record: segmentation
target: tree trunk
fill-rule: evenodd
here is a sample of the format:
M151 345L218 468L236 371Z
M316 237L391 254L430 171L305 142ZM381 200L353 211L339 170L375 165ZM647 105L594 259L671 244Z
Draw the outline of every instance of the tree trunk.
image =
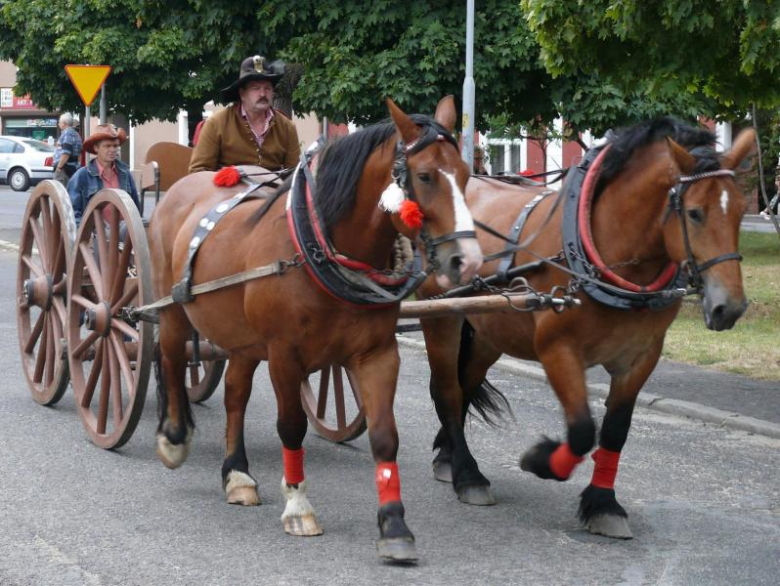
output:
M297 64L287 64L285 74L275 87L274 108L282 112L292 119L293 109L293 94L304 72L304 66Z

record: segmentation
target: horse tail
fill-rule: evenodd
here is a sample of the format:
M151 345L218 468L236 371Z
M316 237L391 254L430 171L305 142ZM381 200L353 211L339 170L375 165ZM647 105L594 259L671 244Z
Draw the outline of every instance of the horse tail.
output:
M485 423L496 426L499 420L504 419L504 412L513 417L512 409L504 394L486 379L482 380L478 385L471 387L466 386L465 375L466 367L471 357L474 342L475 330L467 320L463 321L458 359L458 379L464 394L462 421L464 422L467 414L478 415Z

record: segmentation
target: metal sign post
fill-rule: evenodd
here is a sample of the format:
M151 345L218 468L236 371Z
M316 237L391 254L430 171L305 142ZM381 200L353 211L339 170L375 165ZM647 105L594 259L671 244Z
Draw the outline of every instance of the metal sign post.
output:
M462 157L467 162L470 172L473 170L475 106L475 86L473 76L473 48L474 26L474 0L467 0L466 54L466 75L463 86L463 105L462 126L463 148Z

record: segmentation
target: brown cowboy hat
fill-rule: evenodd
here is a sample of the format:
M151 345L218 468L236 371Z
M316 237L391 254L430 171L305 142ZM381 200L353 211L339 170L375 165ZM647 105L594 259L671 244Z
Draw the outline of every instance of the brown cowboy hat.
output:
M260 54L244 59L241 65L238 80L229 86L221 90L223 101L225 103L234 102L239 100L239 88L251 81L258 80L262 80L269 81L275 86L282 77L285 70L285 64L281 61L276 61L269 63Z
M126 132L122 128L117 129L117 127L112 124L106 124L104 125L97 125L90 135L89 138L84 141L83 146L84 150L92 154L96 154L95 147L96 143L108 139L119 139L120 145L126 141L127 137Z

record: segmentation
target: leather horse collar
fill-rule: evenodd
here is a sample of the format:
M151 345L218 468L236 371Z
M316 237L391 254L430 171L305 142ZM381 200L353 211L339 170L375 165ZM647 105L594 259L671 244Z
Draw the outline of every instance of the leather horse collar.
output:
M313 197L313 179L310 166L317 151L308 151L303 154L294 175L287 203L287 216L290 233L294 246L305 262L304 267L312 279L330 295L348 304L365 308L383 308L399 302L410 295L428 276L422 270L422 260L417 250L405 273L399 275L376 269L366 264L338 253L329 240L317 212L317 207Z

